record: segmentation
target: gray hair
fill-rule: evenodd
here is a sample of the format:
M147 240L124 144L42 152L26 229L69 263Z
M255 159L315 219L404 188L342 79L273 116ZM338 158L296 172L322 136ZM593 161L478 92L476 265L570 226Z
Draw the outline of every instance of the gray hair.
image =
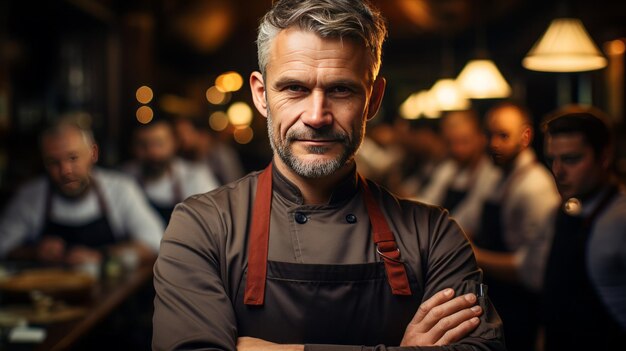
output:
M386 22L379 12L364 0L276 0L269 12L262 18L258 31L257 44L259 68L264 77L269 59L270 46L272 41L280 31L293 26L316 34L323 38L349 38L361 42L369 50L371 63L370 77L372 81L377 77L381 64L382 44L387 34Z
M91 129L91 119L88 115L81 113L69 113L64 115L63 115L49 123L45 126L40 134L39 140L41 145L42 140L47 137L52 137L62 135L62 133L68 129L73 129L79 131L86 145L91 146L96 143L93 132Z

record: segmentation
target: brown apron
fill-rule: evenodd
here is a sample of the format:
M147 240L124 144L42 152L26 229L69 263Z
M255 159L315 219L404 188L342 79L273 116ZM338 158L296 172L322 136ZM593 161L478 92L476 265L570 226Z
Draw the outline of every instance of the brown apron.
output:
M338 265L287 263L267 260L272 192L272 173L271 164L259 176L254 206L248 250L248 264L234 302L239 336L251 336L278 343L375 345L379 344L398 345L403 337L404 331L422 301L422 292L417 290L417 281L409 266L404 264L392 233L365 180L359 181L372 227L373 240L382 262ZM241 289L245 285L245 294Z

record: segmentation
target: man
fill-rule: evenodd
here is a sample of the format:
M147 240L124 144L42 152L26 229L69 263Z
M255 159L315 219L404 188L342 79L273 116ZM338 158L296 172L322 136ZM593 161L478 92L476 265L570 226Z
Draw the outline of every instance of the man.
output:
M486 137L482 129L477 113L472 110L448 112L442 119L441 127L442 135L450 155L450 159L437 168L433 174L433 180L421 193L417 199L424 202L442 206L450 211L451 215L460 225L466 233L475 233L480 222L481 208L486 199L500 175L498 170L489 159L486 153Z
M222 141L210 130L206 126L191 118L177 118L174 122L175 133L179 141L179 151L182 156L188 160L202 164L217 178L221 185L226 184L241 178L244 174L243 167L237 151Z
M502 102L488 111L486 117L486 124L489 140L489 150L495 164L501 168L503 175L499 181L493 184L493 192L483 207L479 231L474 235L475 251L479 266L485 270L485 279L490 288L490 295L505 324L505 338L509 350L531 350L534 346L538 328L537 307L537 296L512 280L512 276L506 273L510 263L521 249L538 235L540 229L547 221L551 212L559 203L559 196L552 178L547 170L536 160L536 156L529 146L532 140L533 130L530 115L522 106L509 102Z
M398 199L373 183L364 181L356 172L353 159L365 132L365 123L377 113L386 82L378 76L381 48L386 29L382 17L359 0L300 1L276 0L260 26L258 41L260 72L254 72L249 79L256 108L267 118L270 143L274 152L273 162L264 172L255 172L228 186L188 199L177 207L165 235L155 269L154 349L287 350L371 350L363 345L377 345L380 351L388 346L449 345L447 349L502 349L500 322L488 299L474 295L483 291L470 246L459 227L440 209Z
M101 262L105 254L114 254L123 249L131 249L143 260L153 259L156 255L164 228L158 216L148 205L141 191L131 179L115 172L93 168L98 159L98 149L91 132L70 118L61 118L41 134L41 152L47 175L24 186L10 203L0 221L0 255L4 258L28 259L51 263L76 265Z
M125 171L137 179L152 206L161 216L164 221L168 223L174 206L189 196L210 191L218 186L218 182L206 167L188 162L176 157L176 142L172 125L163 118L137 127L133 135L133 153L136 159L125 166Z
M545 131L545 155L563 199L563 204L556 213L545 235L534 241L521 257L519 275L524 282L537 289L543 287L543 319L545 326L545 350L607 350L626 344L626 272L623 267L626 260L626 194L613 177L612 171L613 155L613 138L603 113L594 108L578 106L566 106L553 114L544 125Z

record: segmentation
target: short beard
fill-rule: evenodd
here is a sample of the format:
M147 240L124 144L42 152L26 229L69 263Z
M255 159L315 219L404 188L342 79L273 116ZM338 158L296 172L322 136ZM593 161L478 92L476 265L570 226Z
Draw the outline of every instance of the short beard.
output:
M301 177L315 179L329 176L341 169L347 162L353 158L361 143L364 134L364 130L357 131L360 133L354 135L355 139L351 139L349 135L327 129L317 129L307 128L305 132L293 131L288 132L284 141L279 139L274 132L271 114L268 107L267 114L267 126L270 143L272 149L288 167ZM294 155L290 146L292 141L303 137L312 139L321 138L328 138L336 140L341 140L343 147L343 152L334 159L330 160L303 161ZM329 150L324 147L311 147L307 149L310 153L322 155Z

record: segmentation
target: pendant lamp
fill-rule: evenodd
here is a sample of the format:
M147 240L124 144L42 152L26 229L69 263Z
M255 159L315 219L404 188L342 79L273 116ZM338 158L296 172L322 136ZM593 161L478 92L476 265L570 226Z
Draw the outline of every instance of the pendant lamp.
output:
M469 98L478 99L507 98L511 93L511 89L509 85L502 75L493 61L488 59L475 59L469 61L462 70L456 79L457 83Z
M589 35L581 21L575 18L558 18L553 20L548 28L541 38L531 49L523 60L522 64L526 69L538 71L551 72L576 72L596 70L603 68L607 65L607 61Z

